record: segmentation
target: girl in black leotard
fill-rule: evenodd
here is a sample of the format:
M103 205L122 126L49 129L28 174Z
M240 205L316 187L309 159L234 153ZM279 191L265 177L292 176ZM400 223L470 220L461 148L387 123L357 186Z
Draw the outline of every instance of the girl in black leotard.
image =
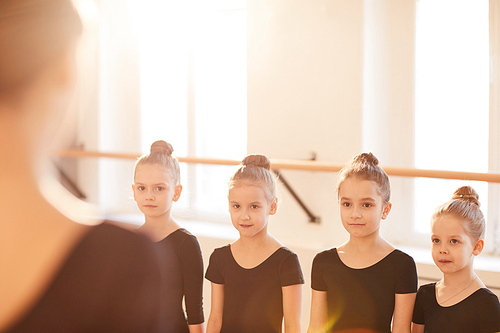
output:
M312 297L309 333L326 332L345 332L410 333L411 318L417 285L416 265L410 256L397 249L380 236L380 222L386 219L391 210L389 177L379 165L377 159L372 153L363 153L354 157L351 163L340 172L337 191L341 220L344 227L349 234L349 239L337 248L333 248L317 254L312 264Z
M500 332L500 306L498 298L490 291L486 287L473 270L474 257L480 254L484 246L485 219L480 209L477 192L469 186L463 186L456 190L451 200L437 208L432 217L431 222L432 258L443 274L443 278L438 282L421 286L418 291L413 317L412 333L466 333L470 332L487 333Z
M240 235L239 239L229 245L213 250L205 277L211 281L212 291L211 311L206 333L272 333L281 332L284 319L285 333L300 332L300 316L302 285L304 281L297 255L285 247L269 233L267 229L269 216L276 214L277 206L276 181L270 170L270 161L264 155L249 155L242 161L242 165L231 178L228 197L231 220Z
M151 147L151 152L139 158L135 165L133 190L135 199L139 208L145 216L145 223L137 231L147 236L154 241L161 259L162 279L161 316L166 333L204 333L204 321L202 300L203 282L203 264L200 248L196 237L180 226L173 218L171 212L173 204L179 199L182 189L180 182L180 170L178 160L172 156L173 148L169 143L160 140L153 143ZM183 298L186 306L187 320L183 310Z
M79 36L82 32L82 22L71 0L0 0L0 161L0 292L0 332L163 332L157 324L158 297L160 277L155 254L150 240L110 224L92 221L94 225L84 225L78 213L79 209L71 204L77 200L61 189L57 181L45 168L54 156L48 148L62 147L61 142L54 142L56 129L64 129L62 119L67 110L75 85L76 49ZM48 186L53 201L49 202L40 189L41 185ZM73 215L76 221L60 212L51 203L62 207Z

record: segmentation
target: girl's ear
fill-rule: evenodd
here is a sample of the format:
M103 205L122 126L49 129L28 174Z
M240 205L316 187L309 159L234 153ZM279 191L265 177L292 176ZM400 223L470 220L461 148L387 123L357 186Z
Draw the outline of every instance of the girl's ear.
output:
M383 210L382 217L383 220L385 220L390 212L392 208L392 203L388 202L385 206Z
M482 251L484 247L484 240L482 239L478 239L476 243L473 250L473 254L476 256L479 255Z
M276 213L278 206L278 198L277 197L273 198L273 199L271 203L270 215L274 215Z
M174 196L173 199L174 202L178 201L178 200L180 197L182 190L182 185L178 184L180 185L176 185L175 190Z
M134 200L137 201L136 196L135 188L135 184L132 184L132 188L134 197Z

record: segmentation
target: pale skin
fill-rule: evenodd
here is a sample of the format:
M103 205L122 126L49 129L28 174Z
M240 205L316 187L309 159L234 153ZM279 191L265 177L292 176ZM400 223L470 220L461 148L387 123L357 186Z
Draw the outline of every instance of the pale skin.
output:
M431 227L432 255L434 261L443 274L443 278L436 283L436 298L439 305L443 307L449 307L459 303L479 289L486 287L475 273L473 269L473 263L474 257L480 254L484 247L484 239L479 239L475 240L470 237L463 226L464 222L453 216L448 214L441 217L432 222ZM412 333L423 333L426 325L412 323Z
M261 187L248 184L243 184L230 190L228 197L232 223L240 233L240 238L231 244L231 251L237 263L246 269L258 266L283 245L267 232L268 217L275 214L277 209L277 198L267 199L264 191ZM300 332L300 324L302 292L302 284L282 287L283 301L284 327L286 333ZM212 283L211 310L207 326L207 333L219 333L222 325L224 298L224 285Z
M386 219L392 207L391 202L385 202L378 192L376 186L372 181L349 178L343 182L339 192L339 200L342 224L349 233L349 239L336 249L341 260L346 266L357 269L369 267L381 260L393 251L394 247L380 236L379 230L381 220ZM392 332L397 333L410 333L413 308L416 293L408 294L395 294L395 307L393 315ZM312 290L310 323L307 333L328 332L328 313L327 291Z
M181 227L173 218L171 212L173 203L179 200L182 190L182 186L173 178L170 170L163 165L155 164L143 164L137 166L132 187L134 194L134 198L138 206L145 216L145 223L136 230L147 236L154 242L158 242ZM205 333L205 325L203 324L189 325L189 329L190 333Z
M10 102L0 95L0 153L4 158L0 158L0 182L5 190L0 192L0 213L3 221L0 225L0 252L6 255L0 255L0 296L0 332L5 330L28 311L41 296L75 245L88 231L89 227L75 222L58 211L44 198L39 189L39 177L43 172L40 166L46 164L50 152L47 149L52 139L53 128L57 126L65 113L73 91L75 58L73 47L52 62L36 75L19 95L20 99Z

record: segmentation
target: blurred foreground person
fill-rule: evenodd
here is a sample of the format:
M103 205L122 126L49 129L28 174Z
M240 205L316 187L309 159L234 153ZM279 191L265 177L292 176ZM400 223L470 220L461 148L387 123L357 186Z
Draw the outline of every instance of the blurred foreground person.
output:
M75 47L82 30L82 23L70 0L0 0L0 268L0 332L144 332L159 331L157 320L159 273L151 243L145 238L106 223L90 226L76 223L61 213L48 202L40 191L40 181L45 175L42 167L49 157L49 146L69 104L75 81Z

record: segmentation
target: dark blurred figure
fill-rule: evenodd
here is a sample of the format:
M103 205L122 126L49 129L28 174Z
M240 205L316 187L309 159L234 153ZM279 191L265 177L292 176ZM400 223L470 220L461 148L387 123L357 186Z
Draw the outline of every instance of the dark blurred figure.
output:
M75 84L75 48L82 30L82 22L70 0L0 0L0 332L145 332L158 331L157 320L159 273L150 242L140 236L106 223L91 226L76 223L58 211L45 199L40 190L40 181L45 175L43 166L49 157L49 146L69 104Z

